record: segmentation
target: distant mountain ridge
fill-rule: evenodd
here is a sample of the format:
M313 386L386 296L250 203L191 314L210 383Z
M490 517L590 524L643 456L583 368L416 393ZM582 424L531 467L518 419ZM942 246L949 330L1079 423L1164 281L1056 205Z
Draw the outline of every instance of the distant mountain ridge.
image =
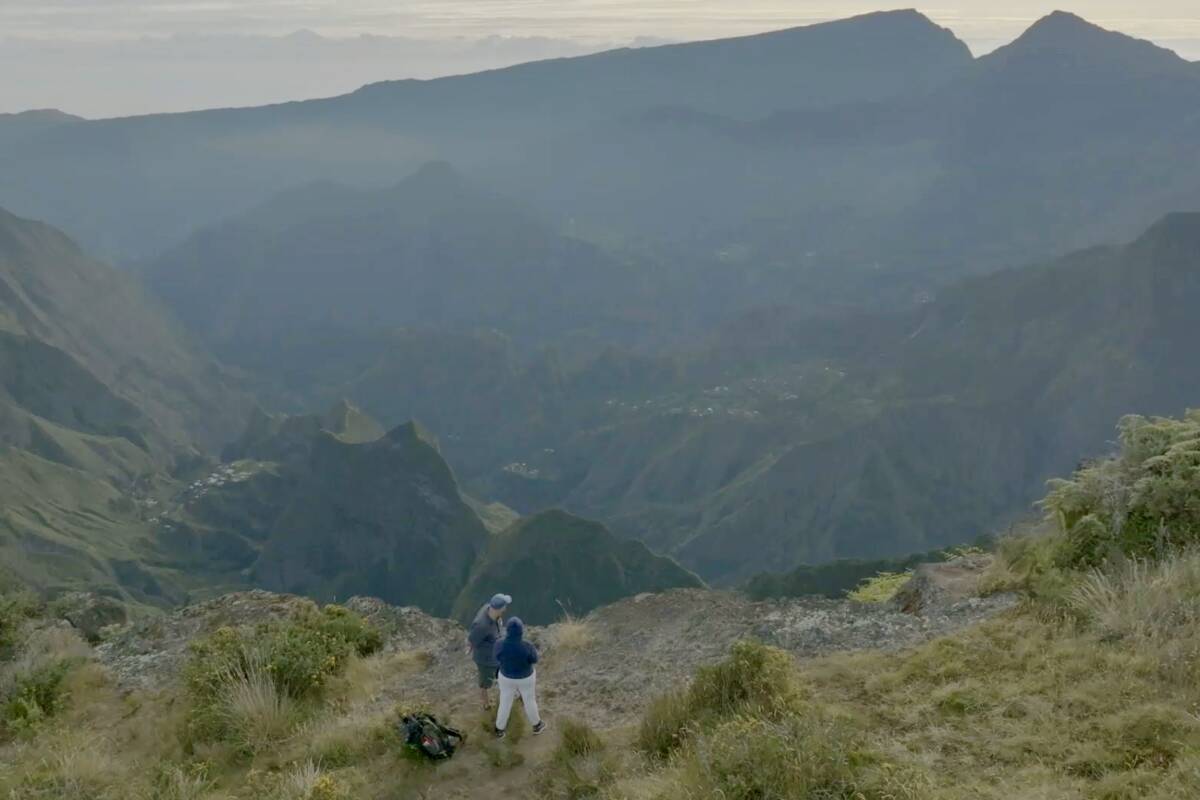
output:
M7 147L61 125L83 121L83 118L53 109L38 109L18 113L0 114L0 147Z
M379 332L400 328L477 329L499 328L528 347L576 331L602 329L611 339L653 317L653 309L639 307L638 286L644 279L632 266L589 243L561 234L511 200L478 187L446 163L431 163L390 189L368 191L327 183L315 184L282 194L247 215L201 232L149 265L147 282L208 345L233 363L271 368L275 351L293 340Z
M578 518L560 510L550 510L522 520L491 538L487 550L481 555L454 605L453 616L467 623L495 590L513 591L521 618L532 624L549 624L566 614L580 616L624 597L676 588L702 588L701 580L669 559L654 555L639 542L618 539L601 524Z
M232 211L249 209L273 193L320 178L375 185L395 181L428 160L447 159L470 168L493 161L512 149L646 108L674 102L698 105L715 113L753 116L770 112L783 100L788 107L817 107L925 91L971 64L965 44L915 12L889 12L753 37L616 51L598 55L539 62L467 76L376 84L342 97L270 106L88 122L58 128L0 154L0 202L71 230L97 252L119 258L150 256ZM125 188L116 198L112 186Z
M531 371L486 427L467 428L464 409L440 419L438 428L475 435L478 454L491 450L492 461L467 459L460 443L450 448L453 457L471 465L462 477L469 489L525 512L556 505L605 523L621 535L636 537L714 583L735 583L757 572L840 558L876 558L924 551L995 531L1019 517L1041 493L1043 480L1068 469L1081 457L1103 453L1113 419L1126 412L1176 414L1200 396L1200 376L1189 353L1197 334L1200 214L1170 214L1128 245L1087 249L1062 259L965 281L911 312L800 321L760 336L755 327L707 353L660 362L610 357L611 381L600 381L600 367L562 368L539 379ZM450 371L445 381L421 384L446 400L430 404L459 410L476 391ZM412 406L404 394L386 394L386 379L368 396L376 413Z

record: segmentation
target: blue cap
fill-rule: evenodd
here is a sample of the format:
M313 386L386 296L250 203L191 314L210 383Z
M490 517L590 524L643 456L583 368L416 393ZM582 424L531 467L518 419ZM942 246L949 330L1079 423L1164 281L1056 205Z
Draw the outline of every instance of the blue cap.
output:
M490 607L497 610L505 608L512 602L512 597L508 595L500 593L498 593L493 596L489 602Z

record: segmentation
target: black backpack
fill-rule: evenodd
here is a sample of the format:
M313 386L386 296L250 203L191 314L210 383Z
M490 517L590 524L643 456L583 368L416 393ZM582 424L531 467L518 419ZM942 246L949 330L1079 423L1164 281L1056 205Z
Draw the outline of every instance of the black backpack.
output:
M432 715L422 713L406 716L401 720L400 732L409 747L422 753L431 760L445 760L453 756L457 748L464 742L466 737L460 732L439 723Z

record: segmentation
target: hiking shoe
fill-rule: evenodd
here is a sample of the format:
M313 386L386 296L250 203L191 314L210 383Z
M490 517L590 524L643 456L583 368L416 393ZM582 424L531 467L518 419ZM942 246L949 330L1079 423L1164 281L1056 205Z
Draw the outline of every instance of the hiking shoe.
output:
M539 721L539 723L532 728L532 733L535 735L539 735L546 730L546 725L544 721Z
M502 729L494 728L494 734L495 738L499 739L503 739L506 735L506 731Z

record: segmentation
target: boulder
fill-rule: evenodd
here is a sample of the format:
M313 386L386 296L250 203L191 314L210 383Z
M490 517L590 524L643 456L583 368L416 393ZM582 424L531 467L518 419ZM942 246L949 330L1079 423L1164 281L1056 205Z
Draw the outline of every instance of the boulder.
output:
M911 614L926 614L979 596L983 576L993 560L993 555L980 553L961 556L942 563L927 563L918 565L913 572L913 576L897 593L892 602L901 611Z
M102 630L110 626L125 624L128 618L124 605L115 599L89 592L74 592L59 598L53 605L57 616L67 621L88 641L94 643L100 640Z

